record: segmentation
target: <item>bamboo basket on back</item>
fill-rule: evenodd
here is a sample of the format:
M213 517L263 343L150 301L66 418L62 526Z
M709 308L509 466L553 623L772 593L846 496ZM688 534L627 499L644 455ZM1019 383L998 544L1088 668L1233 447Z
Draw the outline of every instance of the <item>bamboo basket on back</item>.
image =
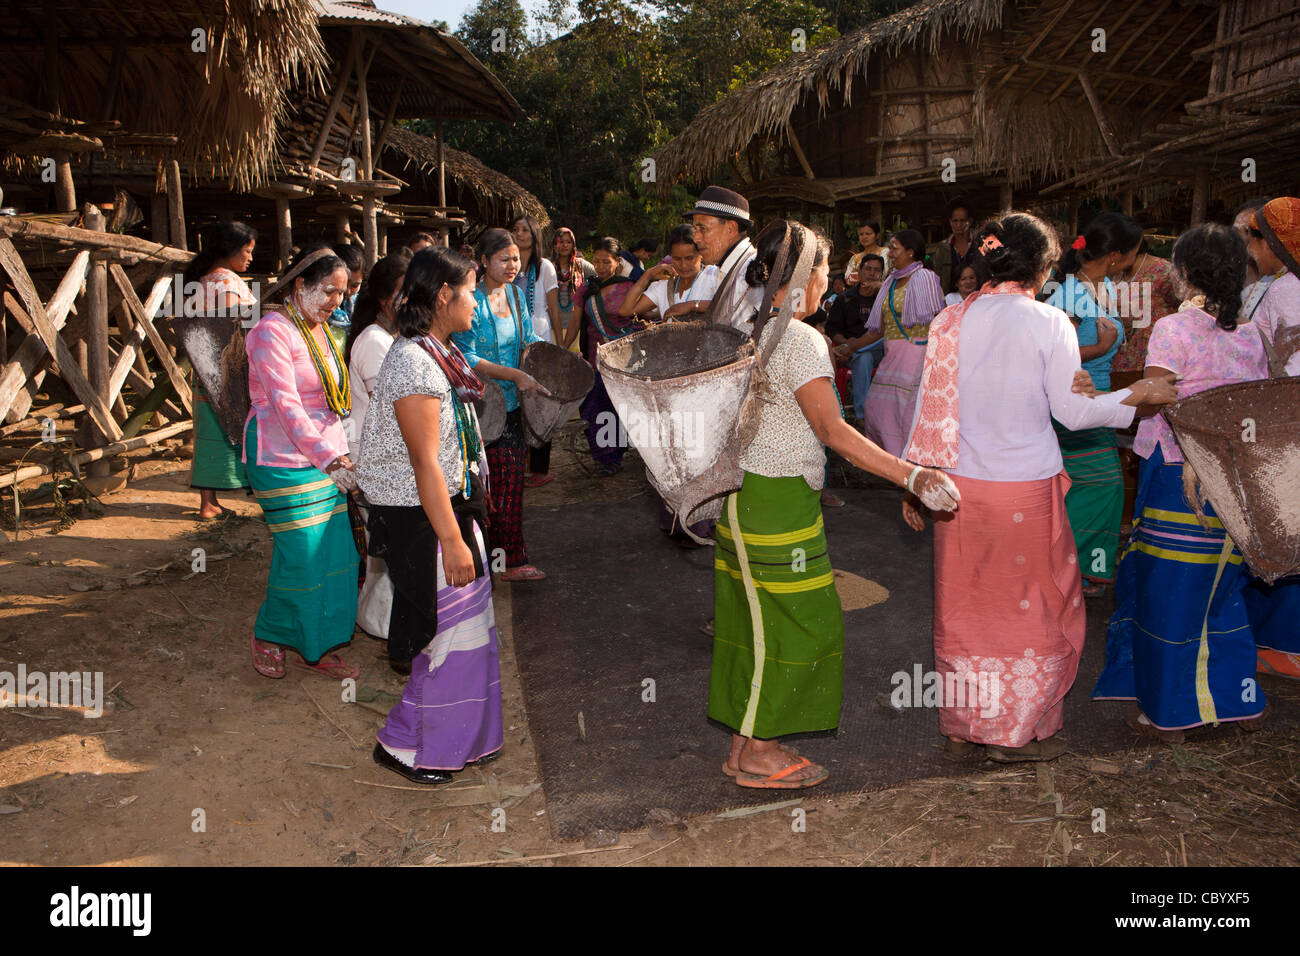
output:
M1202 494L1211 505L1252 571L1268 583L1300 571L1300 378L1286 378L1280 361L1267 342L1273 378L1233 384L1204 391L1170 406L1163 414L1173 429L1184 457L1194 472Z
M738 460L756 428L763 367L792 318L796 297L788 294L761 354L757 346L789 254L791 233L788 229L770 277L752 335L731 326L721 307L742 277L743 263L738 263L722 281L702 322L671 322L644 329L598 346L597 361L605 386L632 444L645 462L649 480L692 538L709 544L690 531L690 524L719 516L725 495L739 488L744 477ZM802 290L808 279L817 242L809 229L805 231L802 249L789 288Z

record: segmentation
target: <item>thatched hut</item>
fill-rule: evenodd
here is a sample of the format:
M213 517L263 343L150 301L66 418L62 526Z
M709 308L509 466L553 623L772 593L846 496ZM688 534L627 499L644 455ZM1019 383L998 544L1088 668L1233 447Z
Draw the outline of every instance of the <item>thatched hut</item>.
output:
M1078 200L1101 189L1131 208L1141 190L1144 202L1179 190L1183 168L1152 171L1139 157L1150 132L1181 127L1186 105L1203 97L1218 67L1195 53L1215 48L1225 10L1249 3L1294 7L1293 0L1172 1L1141 5L1122 0L926 0L819 48L796 55L707 108L656 156L658 184L703 182L727 173L763 212L891 213L915 226L940 228L944 201L962 195L982 214L1051 200L1076 209ZM1122 160L1133 175L1110 184L1103 170Z
M54 194L56 209L76 210L71 171L73 157L106 149L153 160L175 160L240 190L266 181L279 127L291 107L291 89L319 82L325 58L312 0L181 0L88 6L28 1L6 7L6 56L0 59L0 152L12 172L53 159L58 173ZM9 188L10 197L24 192Z
M466 222L463 234L467 239L487 227L504 225L520 215L533 215L545 227L550 221L545 209L536 197L510 178L488 167L470 154L443 146L444 173L452 187L445 195L447 202L464 211ZM389 209L397 209L408 215L416 215L433 204L437 197L438 163L438 144L435 139L399 127L392 129L385 143L385 166L412 185L401 194L402 206L389 205Z

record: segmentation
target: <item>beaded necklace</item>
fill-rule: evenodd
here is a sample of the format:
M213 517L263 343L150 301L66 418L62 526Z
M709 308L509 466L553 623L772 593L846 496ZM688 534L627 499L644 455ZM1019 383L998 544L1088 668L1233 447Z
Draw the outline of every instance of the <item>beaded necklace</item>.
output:
M313 364L320 378L329 408L342 418L347 417L351 409L350 384L347 367L343 362L337 343L330 336L326 336L334 361L334 368L330 367L310 324L303 317L292 301L286 301L285 306L288 317L301 334L306 344Z

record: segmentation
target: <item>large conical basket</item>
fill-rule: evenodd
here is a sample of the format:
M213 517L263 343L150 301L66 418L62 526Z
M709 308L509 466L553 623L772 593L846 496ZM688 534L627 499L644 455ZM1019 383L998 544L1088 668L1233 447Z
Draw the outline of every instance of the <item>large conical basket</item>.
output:
M185 315L172 317L168 320L183 350L188 357L198 381L206 391L213 410L229 440L236 445L242 445L243 428L250 408L247 359L241 334L231 347L239 328L240 318L227 315Z
M599 371L629 439L645 463L651 481L670 508L680 516L684 525L720 514L721 496L738 488L743 477L738 465L738 426L757 360L748 334L724 325L681 322L656 326L599 346L597 358Z
M1270 583L1283 576L1300 571L1300 378L1282 378L1234 384L1211 389L1171 405L1164 414L1174 431L1185 459L1196 473L1203 493L1255 574Z
M520 365L521 370L535 379L552 394L546 396L531 392L519 392L527 443L532 447L540 447L550 440L556 430L571 418L594 385L594 372L590 365L579 355L550 343L534 342L525 349Z

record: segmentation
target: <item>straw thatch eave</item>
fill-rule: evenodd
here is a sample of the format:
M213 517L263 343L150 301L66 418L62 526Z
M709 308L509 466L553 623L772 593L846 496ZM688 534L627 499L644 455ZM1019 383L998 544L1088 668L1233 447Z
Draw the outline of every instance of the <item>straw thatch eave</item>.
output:
M471 218L484 226L503 225L519 215L533 215L544 227L551 222L545 208L533 194L505 175L492 169L468 153L444 146L445 172L462 192L456 204L471 214ZM385 149L405 168L391 167L401 173L412 169L429 181L437 176L437 141L403 128L394 127L385 143Z
M41 133L57 128L101 140L105 147L141 151L152 156L211 166L235 188L247 188L265 180L279 122L287 115L290 90L297 84L319 84L325 59L312 0L143 0L134 4L25 1L6 4L6 56L0 58L0 87L6 95L0 110L9 121L0 133L0 148L10 159L40 156ZM201 31L204 50L196 50L195 31Z
M946 35L969 39L982 31L1000 27L1005 0L925 0L819 48L795 55L701 111L679 135L656 154L657 182L665 190L678 180L701 180L736 156L755 138L784 134L794 112L807 97L815 93L819 108L825 109L834 90L851 100L853 78L865 75L872 58L898 54L909 48L935 52Z

